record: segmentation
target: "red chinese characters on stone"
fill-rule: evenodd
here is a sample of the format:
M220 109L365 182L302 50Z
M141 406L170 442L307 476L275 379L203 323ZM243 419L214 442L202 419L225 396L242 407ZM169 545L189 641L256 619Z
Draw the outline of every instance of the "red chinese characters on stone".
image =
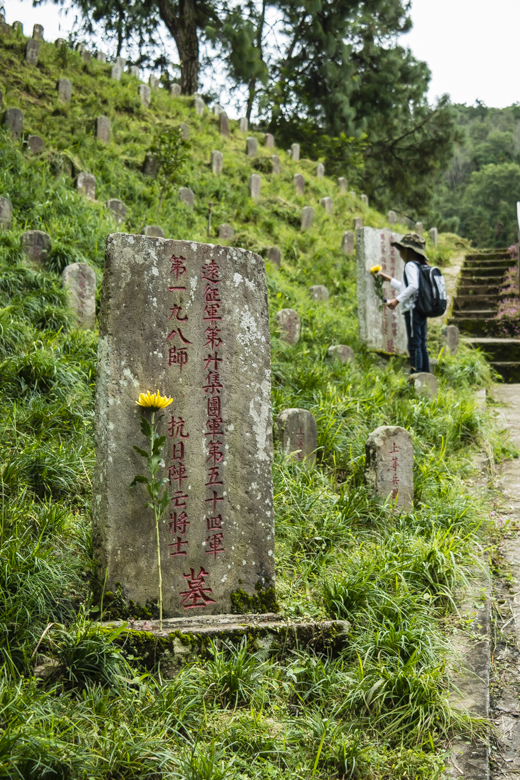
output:
M296 436L296 441L298 449L296 456L296 460L303 460L304 454L303 456L304 433L303 429L300 425L300 428Z
M190 574L182 574L187 581L188 590L184 591L179 594L182 600L181 602L185 609L189 609L199 607L204 607L208 604L212 603L216 603L215 599L211 598L212 588L205 584L205 579L210 575L201 565L199 574L195 576L195 569L190 568Z
M177 489L170 499L171 507L168 531L175 535L175 540L168 545L170 557L183 556L187 555L188 540L185 538L190 521L186 509L186 502L188 495L183 493L183 482L188 476L185 464L186 444L185 440L189 439L189 434L185 430L185 421L180 417L172 415L168 427L168 436L172 440L171 449L171 459L168 469L168 476L169 484Z
M392 478L390 484L395 486L392 491L392 499L396 499L398 492L398 488L400 481L397 473L399 465L399 462L397 454L395 454L391 461L392 465L387 470L392 472ZM395 442L393 442L392 449L390 450L390 454L399 453L399 449Z

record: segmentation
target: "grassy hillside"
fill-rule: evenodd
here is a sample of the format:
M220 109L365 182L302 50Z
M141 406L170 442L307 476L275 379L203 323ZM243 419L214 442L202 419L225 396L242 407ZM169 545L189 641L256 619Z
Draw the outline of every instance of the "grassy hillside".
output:
M0 350L1 626L0 776L8 778L184 778L191 780L230 778L438 778L446 736L469 728L469 719L450 710L446 639L454 619L451 596L469 574L475 552L486 538L488 497L468 491L463 480L472 474L471 455L480 445L497 458L508 454L489 415L475 406L472 389L490 384L490 371L481 356L461 348L458 358L440 356L440 394L434 402L413 396L400 359L384 360L366 351L357 339L355 260L340 253L341 235L357 214L369 225L384 226L384 218L349 195L341 196L333 180L314 178L315 161L291 162L281 150L282 175L262 174L262 198L255 203L246 195L249 174L263 163L245 158L245 140L234 125L230 139L221 138L213 116L196 117L191 100L154 92L150 110L140 108L135 78L111 82L109 67L43 44L38 68L24 64L22 38L0 41L0 83L5 107L20 107L25 113L25 131L45 137L46 152L32 157L24 145L0 136L0 194L13 201L13 228L0 233ZM228 221L236 230L234 243L261 252L274 243L283 251L282 269L267 266L273 341L273 412L296 406L312 410L319 424L318 466L306 472L276 453L275 472L277 591L281 614L292 617L337 617L351 620L350 646L337 658L317 657L301 650L288 659L266 658L253 646L217 650L208 658L185 666L173 681L145 675L139 658L117 649L113 637L89 622L100 615L91 595L90 512L96 333L74 330L60 283L60 272L69 262L89 262L101 282L105 236L114 230L139 231L147 224L161 224L167 236L204 241L210 200L216 225ZM400 515L370 498L363 481L364 445L368 433L380 424L399 424L411 431L414 440L416 495L413 511ZM171 191L158 214L159 187L140 171L155 134L187 122L191 130L187 160L175 176L196 193L195 210L188 210ZM45 269L38 273L25 264L20 239L25 229L43 229L52 236L53 248ZM295 307L302 317L302 339L292 348L279 340L273 320L277 309ZM88 202L76 193L70 168L92 172L98 181L97 202ZM122 198L129 210L126 224L117 227L103 204L108 197ZM92 122L101 113L112 120L112 142L106 146L95 141ZM330 344L352 345L357 360L344 366L325 357ZM435 258L446 263L460 249L455 236L442 236ZM56 78L69 77L74 85L71 106L56 101ZM298 215L302 205L315 205L314 228L301 234ZM207 162L213 148L224 152L224 173L213 177ZM332 294L329 304L310 301L310 284L325 284ZM306 196L296 198L291 179L296 171L306 175ZM334 197L334 215L327 215L318 204L326 194ZM55 672L43 681L38 668L53 661ZM439 328L432 328L432 354L439 352Z

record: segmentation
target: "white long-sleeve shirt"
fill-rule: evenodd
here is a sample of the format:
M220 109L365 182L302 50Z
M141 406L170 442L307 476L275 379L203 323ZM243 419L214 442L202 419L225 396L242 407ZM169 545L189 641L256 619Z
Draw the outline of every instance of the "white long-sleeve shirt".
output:
M392 277L390 284L393 288L400 291L396 298L400 305L400 309L402 313L413 310L417 297L419 289L419 268L415 262L408 262L405 266L406 277L408 284L404 289L404 283Z

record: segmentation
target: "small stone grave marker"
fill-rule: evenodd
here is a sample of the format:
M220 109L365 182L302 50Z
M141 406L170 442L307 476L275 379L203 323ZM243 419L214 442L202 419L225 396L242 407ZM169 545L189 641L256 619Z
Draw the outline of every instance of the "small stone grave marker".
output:
M127 209L125 205L121 200L117 199L110 199L106 201L106 205L109 210L113 215L118 223L124 222L126 218L127 213Z
M82 58L85 62L90 63L92 58L92 56L91 52L86 49L84 49L81 53Z
M76 317L76 324L79 329L92 329L95 325L96 276L94 271L87 263L76 263L66 266L62 274L62 282L63 286L67 291L69 305Z
M278 155L273 155L271 156L272 168L272 173L275 175L279 175L281 171L280 159Z
M105 53L101 51L97 51L95 56L97 61L104 63L108 62L107 61L107 58Z
M249 193L251 198L256 199L260 198L261 190L261 179L260 175L256 174L251 174L249 181Z
M211 154L211 169L213 174L218 175L222 174L223 164L223 156L222 152L214 150Z
M156 157L152 154L147 154L144 161L143 166L143 174L152 178L156 178L158 171L158 162Z
M458 351L459 345L460 333L458 327L454 325L449 325L443 328L441 336L441 344L446 348L444 349L452 355L456 355Z
M294 345L299 341L300 333L300 318L297 312L292 309L282 309L277 312L276 317L276 321L280 331L280 339L289 344Z
M264 136L264 146L268 148L274 148L275 144L275 142L274 135L270 133L266 133Z
M23 114L21 110L14 108L10 108L5 111L3 119L3 123L9 130L13 140L18 140L21 138L23 131Z
M282 411L276 418L276 425L278 436L281 441L283 451L285 455L307 467L312 467L316 462L317 439L317 425L313 414L307 410L295 408L290 408Z
M57 81L57 85L58 99L65 102L70 102L72 94L72 85L69 79L62 78Z
M325 169L323 164L318 162L316 171L316 175L318 179L322 179L324 177L325 173Z
M25 54L25 58L28 63L33 66L37 65L39 56L40 40L28 39L26 43Z
M434 373L420 372L410 374L408 380L410 385L412 385L416 393L419 395L427 396L433 400L438 394L438 383L436 377L432 374Z
M297 143L293 143L291 146L291 150L290 155L292 160L295 161L299 161L300 159L300 145Z
M12 29L13 31L21 36L23 35L23 24L19 21L14 21L12 25Z
M280 248L276 246L273 246L268 249L267 253L267 257L268 261L275 265L279 268L281 263L281 252Z
M435 226L429 230L429 235L431 243L433 247L437 247L438 243L438 230Z
M361 194L360 198L362 203L367 207L369 206L369 200L367 195L365 194Z
M64 39L60 37L55 40L55 44L54 44L58 49L62 47L67 45L67 41Z
M221 112L224 112L224 108L218 103L214 103L212 108L214 116L215 115L218 119L219 117Z
M164 238L164 233L163 229L159 226L146 226L143 230L143 235L150 237L155 237Z
M149 80L149 85L151 90L153 91L157 91L159 87L159 78L151 74L150 73Z
M219 231L218 235L219 239L226 240L231 240L234 236L234 230L232 226L228 224L223 224L219 226Z
M232 613L234 592L240 590L253 597L274 587L274 522L272 484L272 431L270 387L270 343L265 266L261 257L241 249L122 234L108 236L101 305L96 418L97 457L94 480L93 539L101 580L109 591L121 584L124 601L144 604L158 601L155 530L152 512L144 507L148 496L142 485L130 490L135 474L143 474L143 462L131 445L147 446L140 432L141 409L135 404L141 392L158 390L173 399L160 424L160 433L166 436L160 477L166 477L170 503L160 533L164 617Z
M181 88L180 84L176 83L174 83L170 88L170 95L173 97L179 97L181 94Z
M88 199L95 200L96 192L96 180L93 175L85 172L80 172L77 177L76 184L77 191Z
M22 233L22 251L35 268L41 267L48 257L51 247L51 237L46 233L39 230L30 230Z
M239 119L239 126L240 132L244 134L248 132L248 121L246 117L243 117Z
M39 24L35 24L33 27L33 31L32 38L41 41L43 41L43 36L44 30L43 26Z
M134 65L131 65L128 70L130 76L132 77L139 78L139 67Z
M96 120L96 137L98 141L105 143L109 143L110 139L110 134L111 130L110 121L107 117L103 116L99 116Z
M4 21L0 20L0 35L7 37L10 37L12 31L12 27L6 23L5 24L5 19Z
M112 66L111 71L111 77L113 80L120 81L122 76L122 69L120 65L116 63Z
M40 153L44 150L45 144L44 139L39 136L35 135L29 135L26 140L27 146L30 152L34 154Z
M349 255L354 253L355 243L355 235L353 231L347 231L343 234L342 243L342 250L345 255Z
M413 447L411 434L403 428L398 426L381 426L373 431L369 436L366 443L366 455L365 476L368 487L374 495L394 501L397 509L406 511L411 509L414 495L413 468Z
M328 197L325 197L321 199L320 204L328 214L332 214L333 212L333 203L332 198Z
M305 182L304 178L302 174L296 173L293 177L293 182L298 196L303 196L304 193Z
M485 387L476 391L475 392L475 401L477 409L483 409L486 407L487 397L487 392Z
M338 185L340 189L340 193L343 195L346 194L347 190L347 181L345 177L339 177L338 180Z
M185 123L181 123L180 126L182 137L185 141L189 140L190 134L190 126Z
M422 236L424 231L424 227L422 222L416 222L415 227L415 232L420 236Z
M363 228L363 219L358 217L359 218L354 218L353 223L353 227L354 231L356 231Z
M199 96L195 96L194 101L194 107L195 111L198 116L203 116L205 107L204 100Z
M229 129L229 122L228 117L225 111L221 111L219 114L219 122L220 134L225 137L229 137L230 132Z
M117 56L115 59L115 63L119 65L123 71L124 67L125 68L127 62L126 58L120 57L122 56Z
M309 293L312 300L321 301L329 301L329 291L325 286L321 285L314 285L309 288Z
M258 140L254 137L248 137L246 140L246 150L247 156L252 157L256 157L258 154Z
M10 228L12 219L12 205L9 199L8 199L0 195L0 228L5 229Z
M333 359L338 359L342 361L340 362L346 363L354 360L355 355L353 349L346 345L335 345L328 348L328 356Z
M313 222L314 215L314 211L313 207L307 206L302 209L301 214L301 230L307 230L312 226Z
M193 209L194 205L194 197L195 197L193 192L190 188L186 187L181 187L178 193L180 201L184 203L189 209Z
M397 218L396 220L396 215L395 211L391 210L390 210L387 215L387 217L389 224L396 224Z
M145 108L149 108L151 100L151 94L150 87L144 84L140 84L138 88L139 95L142 107Z

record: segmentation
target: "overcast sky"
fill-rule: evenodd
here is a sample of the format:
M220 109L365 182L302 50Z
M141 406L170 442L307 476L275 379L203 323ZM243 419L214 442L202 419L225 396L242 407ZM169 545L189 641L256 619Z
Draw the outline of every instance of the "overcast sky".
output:
M402 38L402 44L410 47L416 57L427 62L432 72L430 99L445 93L451 94L452 101L473 104L477 98L492 107L503 107L520 101L520 0L412 0L413 30ZM73 22L73 15L61 16L59 7L51 3L33 9L31 0L4 0L7 22L22 21L27 35L35 22L43 24L45 39L51 41L69 31Z

